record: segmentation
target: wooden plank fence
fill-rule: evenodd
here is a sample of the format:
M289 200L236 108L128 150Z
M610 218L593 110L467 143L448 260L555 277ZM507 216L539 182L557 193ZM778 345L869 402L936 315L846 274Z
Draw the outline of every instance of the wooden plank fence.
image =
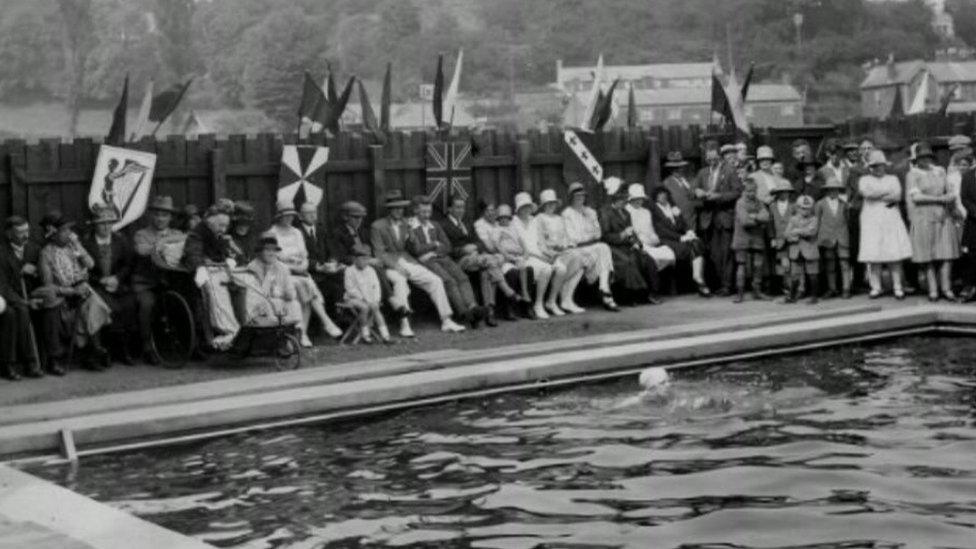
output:
M209 134L188 140L181 136L143 140L130 147L158 154L153 193L171 195L177 204L193 203L203 208L219 197L251 201L257 208L257 226L269 225L273 212L283 144L295 142L295 135L258 134L249 136L233 135L221 139ZM75 220L86 217L87 196L99 143L87 138L64 143L59 139L43 139L35 143L12 139L0 143L0 216L23 213L34 223L49 210L57 209ZM332 138L317 140L330 147L330 160L315 182L326 190L321 212L327 222L331 221L341 203L354 199L366 205L372 215L379 213L385 191L398 188L407 197L428 192L425 175L425 144L439 137L429 132L393 132L383 146L362 133L344 132ZM456 129L449 137L472 142L472 209L479 200L510 203L515 193L525 189L534 195L550 186L562 195L569 181L565 172L562 129L552 128L547 131L535 130L520 134L489 130ZM661 180L661 164L668 150L679 150L694 162L699 160L701 147L705 139L729 140L733 137L713 128L686 127L614 128L598 135L594 153L603 164L606 174L652 186ZM902 147L910 140L961 133L972 135L976 129L972 115L921 116L889 121L851 121L835 126L756 129L751 145L771 145L779 157L788 160L792 141L803 137L816 149L825 137L856 138L869 135L885 146Z

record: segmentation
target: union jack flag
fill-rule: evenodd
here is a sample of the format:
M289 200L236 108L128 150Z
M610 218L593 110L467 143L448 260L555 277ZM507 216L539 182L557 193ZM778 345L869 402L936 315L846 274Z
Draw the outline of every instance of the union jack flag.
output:
M460 141L452 142L433 142L427 144L426 153L426 177L428 197L436 204L440 204L442 214L448 210L450 199L456 196L468 200L471 181L471 169L472 165L471 146L470 142Z

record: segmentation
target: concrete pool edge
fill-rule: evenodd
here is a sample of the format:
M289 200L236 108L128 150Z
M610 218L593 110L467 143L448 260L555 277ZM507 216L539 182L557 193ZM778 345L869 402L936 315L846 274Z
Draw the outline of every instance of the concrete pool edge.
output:
M898 335L976 329L976 311L961 306L921 306L887 310L874 309L842 315L812 315L789 322L765 323L716 332L713 321L680 327L685 336L641 341L620 341L614 346L595 346L493 360L485 360L432 369L415 369L381 377L371 377L307 386L288 386L255 394L240 394L202 400L188 407L186 402L151 404L134 409L111 410L82 415L0 426L0 447L5 455L34 455L59 451L62 431L69 431L83 454L133 447L129 441L172 442L172 437L204 438L234 431L274 427L290 423L318 421L408 407L469 396L481 392L501 392L548 384L570 383L581 377L615 377L644 364L658 364L672 367L792 352L803 349Z

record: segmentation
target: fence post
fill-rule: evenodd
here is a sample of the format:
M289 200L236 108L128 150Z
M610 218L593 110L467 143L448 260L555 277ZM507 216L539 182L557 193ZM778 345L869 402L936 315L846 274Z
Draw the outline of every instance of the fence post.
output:
M220 148L213 148L210 155L211 181L210 180L211 201L215 203L217 199L227 197L226 174L226 159L224 150Z
M648 139L648 149L647 170L646 174L645 185L652 188L660 184L661 180L660 142L658 136L651 134Z
M519 138L517 142L516 157L516 161L518 173L518 180L519 190L532 193L532 174L530 160L532 150L531 141L526 138Z
M383 145L372 144L368 146L367 150L369 166L373 181L373 215L377 216L383 209L384 200L386 192L385 173L385 169L383 155Z
M22 142L18 142L11 146L9 156L9 175L11 214L17 214L22 213L29 221L29 210L27 202L27 183L23 178L26 167L26 157L24 147Z

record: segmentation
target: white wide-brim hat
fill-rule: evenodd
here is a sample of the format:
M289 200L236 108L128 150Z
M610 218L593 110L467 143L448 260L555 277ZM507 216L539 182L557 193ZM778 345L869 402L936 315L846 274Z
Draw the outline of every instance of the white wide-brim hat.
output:
M867 166L883 165L887 165L888 163L885 155L883 151L875 149L870 152L868 158Z
M539 205L542 206L552 202L559 202L559 199L554 189L545 189L540 193L539 198Z
M643 184L635 183L628 186L628 200L642 199L646 199L648 198Z
M514 211L517 212L522 208L526 206L531 206L533 213L536 209L536 205L533 200L531 196L528 192L520 192L515 195L514 201Z
M775 160L775 156L773 151L771 147L767 146L760 146L757 151L757 160Z

